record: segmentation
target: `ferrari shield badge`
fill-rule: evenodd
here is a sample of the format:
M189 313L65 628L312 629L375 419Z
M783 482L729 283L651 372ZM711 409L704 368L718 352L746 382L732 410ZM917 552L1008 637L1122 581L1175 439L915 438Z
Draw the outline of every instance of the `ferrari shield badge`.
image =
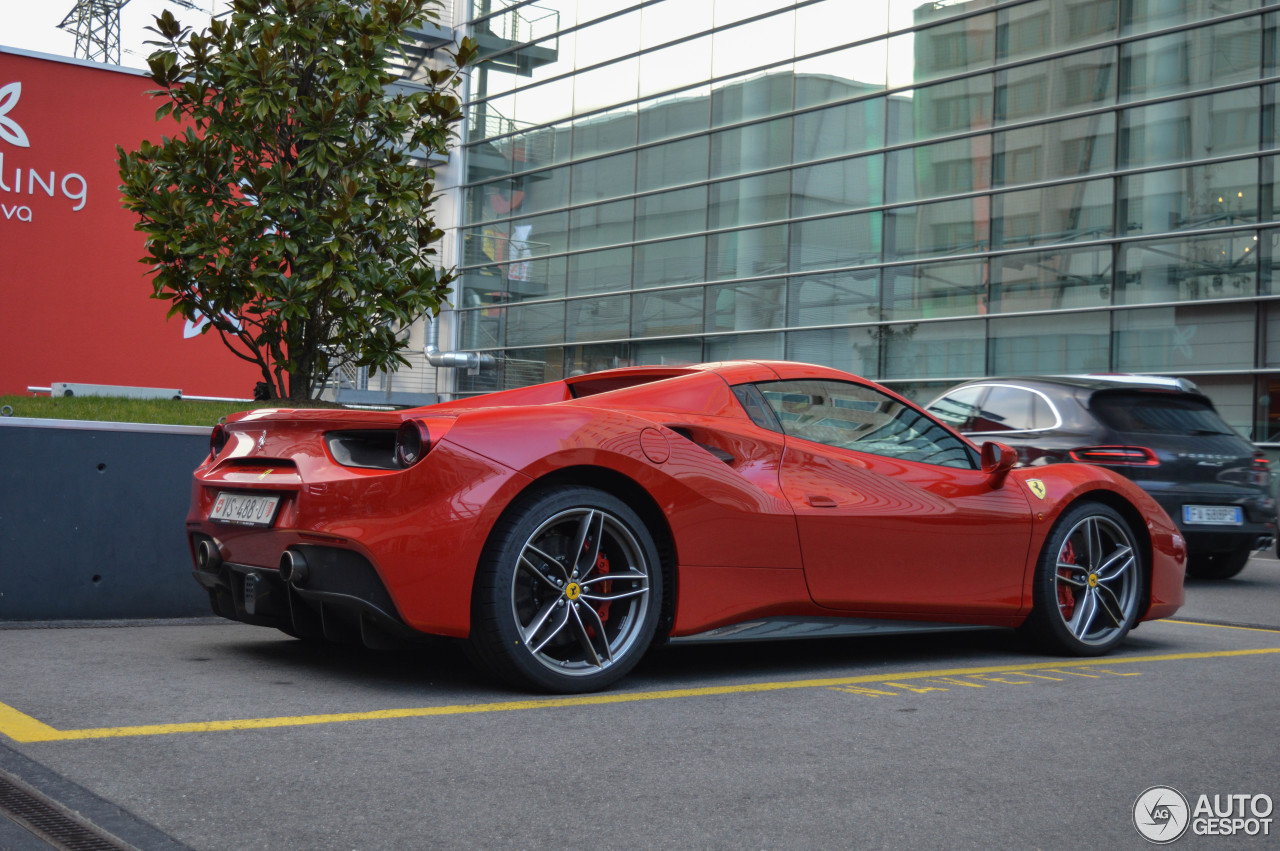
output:
M1038 499L1045 500L1047 491L1043 481L1036 479L1029 479L1025 481L1029 488Z

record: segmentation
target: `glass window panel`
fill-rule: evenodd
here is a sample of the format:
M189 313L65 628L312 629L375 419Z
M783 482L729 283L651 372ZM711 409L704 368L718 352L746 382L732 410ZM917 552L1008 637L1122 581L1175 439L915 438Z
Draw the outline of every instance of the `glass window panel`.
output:
M785 281L780 279L706 287L706 330L710 332L721 331L745 331L780 327L784 326Z
M638 365L676 365L703 362L702 339L679 339L677 340L659 340L637 341L631 344L632 361Z
M545 254L555 254L563 252L567 249L567 233L569 218L567 213L561 212L532 216L526 216L510 222L508 226L511 231L519 227L527 227L528 231L523 231L525 240L539 244L539 251Z
M992 122L993 108L992 75L986 74L923 87L900 93L890 98L890 102L898 104L898 113L890 115L890 143L905 143L990 127Z
M696 137L645 148L638 152L637 179L637 191L641 192L689 183L706 179L708 170L709 140L707 136Z
M1121 0L1122 35L1126 35L1150 31L1248 10L1259 5L1257 0Z
M981 135L961 139L889 152L886 164L887 174L886 185L889 202L907 201L990 188L991 136Z
M578 254L570 255L568 259L568 291L570 295L609 292L631 289L632 248L628 246Z
M1194 305L1155 308L1116 312L1114 320L1115 369L1126 372L1200 371L1220 369L1250 369L1254 367L1255 325L1255 307L1250 304Z
M717 183L710 186L710 200L708 209L707 226L711 229L721 229L787 219L790 188L790 174L786 172L775 172L768 174Z
M1260 143L1261 97L1258 87L1193 98L1166 102L1125 110L1121 122L1120 153L1122 163L1130 168L1257 151Z
M845 100L879 92L887 86L887 42L882 40L800 60L795 63L795 105L797 109ZM835 0L851 10L858 7L850 6L846 0ZM843 39L839 31L830 33L838 39ZM801 7L798 14L815 7Z
M1070 3L1062 3L1057 0L1039 0L1035 2L1022 4L998 11L997 51L999 61L1022 59L1109 39L1115 35L1118 18L1116 0L1076 0Z
M643 144L684 135L707 129L710 125L710 86L702 86L652 100L640 105L639 118L639 143Z
M658 336L696 334L703 330L703 309L704 287L694 287L634 294L632 298L632 336Z
M1074 373L1105 372L1110 369L1110 317L1104 311L1084 314L1022 317L992 320L989 325L991 366L990 373L996 375L1032 375Z
M1181 93L1194 89L1256 79L1261 74L1261 30L1258 19L1246 18L1217 25L1155 37L1121 45L1121 98L1134 99Z
M598 21L577 31L575 65L580 68L607 61L619 56L640 50L641 9L634 9L619 15ZM591 5L600 5L594 0Z
M1128 233L1152 233L1193 228L1214 227L1256 221L1258 214L1258 164L1255 159L1131 175L1120 179L1119 217Z
M707 223L707 186L697 186L691 188L644 196L636 199L636 224L635 239L644 240L704 231Z
M1113 102L1116 90L1115 51L1110 47L1001 71L996 76L995 106L997 122L1016 122L1059 115L1066 112L1087 109Z
M566 347L564 354L564 374L570 376L581 375L602 370L611 369L632 365L629 355L629 343L622 342Z
M992 312L1018 312L1107 306L1111 303L1112 269L1112 249L1108 247L1011 254L992 259L992 295L990 307Z
M573 159L583 159L597 154L606 153L634 146L636 139L636 113L634 107L626 108L592 116L575 121L572 126Z
M1113 162L1115 126L1115 113L1103 113L1058 122L1037 124L996 134L992 164L994 185L1014 185L1082 175L1110 170Z
M1002 248L1103 238L1112 234L1113 181L1105 179L1005 193L993 197L992 239L994 248Z
M954 16L958 14L996 5L997 0L968 0L968 2L957 2L953 0L940 0L922 3L918 0L889 0L890 14L890 30L894 31Z
M788 326L809 326L876 321L880 318L880 270L865 269L833 274L808 275L790 278L789 290Z
M706 237L696 237L634 246L634 284L635 288L702 281L705 277L706 255Z
M986 247L990 217L990 197L982 196L977 198L949 201L888 210L885 214L885 247L887 260L973 252Z
M879 36L888 31L888 0L861 0L855 4L845 0L822 0L807 6L802 6L796 10L795 41L795 54L799 56Z
M511 306L506 309L507 327L506 344L511 346L534 345L561 342L564 338L565 302L545 302Z
M629 336L630 295L619 295L600 298L572 300L566 303L567 320L565 338L567 342L623 338Z
M892 267L884 270L884 318L891 320L971 315L976 315L985 311L988 294L988 275L987 260L953 263L924 264L912 266Z
M711 135L710 158L710 176L714 178L741 174L787 164L790 160L791 118L783 118L718 132Z
M963 321L918 323L882 326L883 377L915 379L928 378L966 378L985 374L986 348L985 320Z
M639 71L639 97L646 97L703 82L711 77L711 38L709 35L678 43L640 56Z
M1262 241L1253 243L1261 246L1258 250L1262 253L1258 260L1261 267L1261 276L1258 283L1258 291L1259 295L1275 294L1280 291L1280 230L1269 230L1262 233ZM1254 234L1252 239L1257 240L1258 235ZM1279 408L1276 416L1280 416Z
M571 173L572 201L576 204L631 194L635 191L636 165L636 152L630 151L625 153L573 164Z
M713 234L708 237L708 262L707 277L711 280L780 274L786 270L787 256L787 225L777 225L765 227Z
M711 115L712 126L716 127L764 118L792 109L793 77L789 69L778 69L748 77L717 83L712 92Z
M489 350L499 348L504 344L503 337L506 307L485 307L485 308L459 311L457 317L460 345L464 350Z
M884 155L875 155L851 158L793 170L791 174L791 216L803 217L843 211L878 205L883 202Z
M782 332L711 337L705 339L705 357L708 362L748 359L780 360L784 355L784 341Z
M712 55L712 72L714 77L721 77L742 72L768 64L790 59L794 56L794 11L789 8L765 18L718 31L713 34Z
M574 77L573 104L574 114L581 114L635 99L638 95L639 58L632 57L587 71L577 73Z
M1257 244L1255 231L1242 231L1228 234L1133 243L1121 246L1116 304L1183 301L1230 297L1247 297L1255 294L1257 282Z
M889 86L893 88L907 86L990 66L995 57L995 14L983 14L914 31L888 39L889 71Z
M714 0L663 0L647 4L641 11L641 39L643 47L650 47L712 29L713 20Z
M777 10L780 4L775 0L716 0L714 14L714 24L717 28L727 26L735 22L760 15L766 15Z
M527 215L567 206L569 201L570 167L561 167L553 169L523 174L511 179L511 193L509 198L501 195L487 198L487 202L498 210L506 208L510 211L506 215Z
M794 119L794 161L798 163L815 160L847 156L883 147L885 143L885 118L886 100L881 97L840 105L797 115Z
M572 210L569 219L573 242L573 250L579 250L629 242L633 240L634 216L634 200L626 200Z
M788 332L786 336L786 356L788 360L825 365L871 379L878 377L879 363L879 341L878 328L871 326L821 329Z
M883 213L857 213L800 222L792 224L791 271L813 270L843 266L866 265L879 261L881 252Z

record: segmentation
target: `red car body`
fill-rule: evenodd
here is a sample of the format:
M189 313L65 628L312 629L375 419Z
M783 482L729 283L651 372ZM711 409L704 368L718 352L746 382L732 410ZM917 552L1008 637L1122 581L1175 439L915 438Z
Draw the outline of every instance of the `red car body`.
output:
M659 555L662 587L652 640L722 636L745 624L883 623L900 629L939 623L1019 627L1036 605L1035 576L1049 537L1064 512L1083 501L1104 506L1124 519L1140 555L1133 621L1168 616L1183 602L1184 544L1171 520L1147 494L1122 476L1082 464L1013 469L989 449L983 465L977 448L900 397L868 381L825 367L785 362L733 362L682 367L631 367L406 411L274 410L237 414L215 432L215 450L195 472L187 529L199 578L219 615L300 634L381 644L387 639L419 634L468 638L475 627L477 577L500 522L532 493L585 487L617 497L639 516ZM945 466L803 439L749 411L742 400L751 388L828 387L882 395L902 414L960 444L973 460ZM209 519L217 499L227 494L278 496L265 526ZM425 447L416 464L394 459L406 432ZM775 395L769 405L812 404L821 395ZM535 687L581 691L573 686L515 678ZM588 626L580 643L590 645L597 634ZM608 619L608 602L592 610Z

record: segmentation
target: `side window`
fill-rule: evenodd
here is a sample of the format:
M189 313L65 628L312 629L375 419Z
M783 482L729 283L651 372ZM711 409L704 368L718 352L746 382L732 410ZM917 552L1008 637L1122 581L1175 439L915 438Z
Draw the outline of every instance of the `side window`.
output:
M979 401L987 389L986 385L963 388L940 398L928 406L927 410L937 418L958 431L970 431L973 422L979 413Z
M1020 388L1005 386L993 386L983 403L981 411L970 430L976 432L1021 431L1034 428L1034 406L1035 394Z
M863 385L836 381L802 380L763 383L756 385L766 403L776 416L785 434L835 447L889 457L964 469L975 469L974 457L966 445L928 417L913 408L874 389Z

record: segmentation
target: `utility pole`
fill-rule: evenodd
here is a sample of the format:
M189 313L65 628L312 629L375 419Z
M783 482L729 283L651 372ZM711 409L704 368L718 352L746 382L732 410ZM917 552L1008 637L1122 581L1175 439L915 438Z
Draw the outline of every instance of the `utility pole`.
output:
M103 63L119 65L121 60L120 25L120 10L130 0L77 0L75 6L57 27L74 34L76 38L75 57Z

